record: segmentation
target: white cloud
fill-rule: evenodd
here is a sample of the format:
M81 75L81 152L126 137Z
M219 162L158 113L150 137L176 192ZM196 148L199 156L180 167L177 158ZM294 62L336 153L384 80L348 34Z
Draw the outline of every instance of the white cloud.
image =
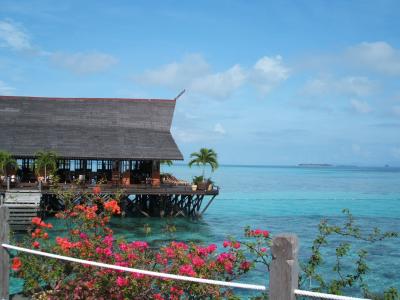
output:
M226 134L226 131L224 127L219 123L215 124L214 128L214 132L219 133L217 134L222 134L222 135Z
M176 89L187 88L189 92L220 99L227 98L243 86L250 83L256 86L263 94L267 93L278 84L289 77L289 69L283 65L281 56L271 57L262 57L252 68L244 68L238 64L236 64L226 70L218 72L212 72L210 66L201 55L196 54L186 56L180 61L167 64L155 69L147 70L133 79L142 84L159 86Z
M347 52L347 56L351 63L355 63L365 68L369 68L376 71L389 75L396 75L400 74L400 50L394 48L389 44L380 40L379 42L370 42L372 43L365 42L349 48Z
M147 70L141 75L134 77L137 81L143 84L150 85L165 86L170 88L179 89L189 86L194 79L204 76L208 76L210 68L208 64L201 55L195 54L185 56L180 62L174 62L160 67L160 68L151 70Z
M356 99L352 99L350 102L351 105L354 110L359 113L364 114L371 112L372 110L370 106L367 102L361 101Z
M30 38L21 25L15 23L9 20L5 20L0 22L0 46L3 47L9 48L13 50L20 51L30 51L35 50L30 41Z
M171 127L171 132L178 142L187 143L191 143L200 141L204 141L208 139L206 132L203 130L197 130L193 129L176 127Z
M9 86L4 82L0 80L0 95L12 95L14 93L15 89L15 88Z
M310 80L306 83L303 89L303 93L307 95L317 95L340 94L354 96L366 96L370 95L374 93L378 90L378 83L366 77L358 76L349 76L341 78L335 78L327 76Z
M100 72L105 70L117 63L117 59L108 54L98 52L72 53L71 54L60 52L56 52L54 53L46 51L35 46L31 43L31 39L29 35L22 26L10 20L2 20L0 23L0 47L8 48L15 51L28 52L32 54L44 57L50 60L53 64L67 69L78 74L86 74Z
M246 75L242 69L239 65L236 65L224 72L212 74L207 75L203 77L196 78L190 83L189 89L195 92L213 97L220 98L227 98L235 91L243 85L246 79Z
M336 83L335 87L340 91L345 94L350 94L358 96L365 96L369 95L373 93L377 90L378 86L376 82L371 80L366 77L354 76L349 76L343 78Z
M88 53L74 53L70 54L58 52L58 53L51 54L51 59L54 64L58 66L62 67L71 71L78 74L87 74L101 72L106 70L117 63L117 59L114 57L108 54L96 52Z
M279 56L271 57L265 56L258 60L254 66L252 70L250 78L252 83L256 85L260 92L264 94L268 93L269 91L281 82L287 80L289 77L290 70L282 64L282 57L278 55Z

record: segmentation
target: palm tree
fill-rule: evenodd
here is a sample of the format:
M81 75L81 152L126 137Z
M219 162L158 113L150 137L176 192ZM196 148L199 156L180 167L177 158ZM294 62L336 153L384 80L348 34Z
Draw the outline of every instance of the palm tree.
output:
M171 160L161 160L160 163L164 165L171 166L173 165L173 161Z
M55 152L51 151L37 151L35 155L37 156L35 164L36 172L39 175L42 170L44 171L44 177L46 183L47 181L47 171L51 172L56 170L57 166L57 155Z
M206 165L210 165L211 169L212 173L213 172L218 168L217 153L212 149L205 148L201 148L199 152L195 152L190 155L191 159L192 158L190 162L189 163L189 168L193 165L197 165L198 166L202 165L203 167L202 177L204 178Z
M0 174L7 176L7 169L17 169L18 167L17 161L15 160L9 152L4 151L0 151Z

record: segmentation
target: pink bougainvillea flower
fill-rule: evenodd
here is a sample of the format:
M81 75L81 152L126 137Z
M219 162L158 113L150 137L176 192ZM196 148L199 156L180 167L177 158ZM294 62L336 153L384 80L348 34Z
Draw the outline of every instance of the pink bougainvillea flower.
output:
M225 248L231 246L232 243L229 241L224 241L223 244L224 249Z
M243 271L248 271L250 269L251 265L252 264L248 261L243 261L240 265L240 269L245 270Z
M182 275L193 276L191 277L196 276L196 272L194 271L192 266L190 265L182 265L179 269L179 274Z
M129 282L127 278L119 276L118 276L116 280L116 284L120 287L122 287L127 286Z
M197 256L195 256L194 258L193 256L192 263L194 266L199 268L200 267L204 266L205 262L203 259Z

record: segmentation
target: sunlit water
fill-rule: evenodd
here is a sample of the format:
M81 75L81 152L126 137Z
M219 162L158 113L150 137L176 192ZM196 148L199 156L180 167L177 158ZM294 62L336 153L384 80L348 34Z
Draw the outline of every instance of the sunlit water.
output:
M343 221L342 208L349 208L362 228L370 229L376 226L383 230L400 231L400 169L390 168L332 168L268 167L222 166L211 176L221 189L220 193L201 220L195 221L180 219L172 220L177 230L173 235L165 233L166 219L152 218L134 218L114 219L111 224L116 234L125 236L129 240L146 240L156 246L168 240L176 240L193 241L205 244L215 243L220 245L228 235L243 237L243 228L247 225L256 228L268 229L274 234L282 232L292 232L298 235L301 245L299 253L300 260L304 261L310 253L310 246L317 233L317 225L322 218L328 218L333 223ZM368 285L376 292L392 286L400 289L400 239L392 239L371 245L359 244L368 250L368 263L371 269L368 278ZM186 166L163 167L165 172L170 172L179 178L190 180L193 175L197 175L202 171L196 168L190 169ZM258 284L267 284L267 274L261 268L242 280ZM326 266L322 271L327 277L333 265L334 248L327 248L326 253ZM152 235L145 236L143 225L148 223L152 229ZM13 279L12 292L18 291L20 285ZM348 290L351 295L357 291ZM245 299L247 294L242 294Z

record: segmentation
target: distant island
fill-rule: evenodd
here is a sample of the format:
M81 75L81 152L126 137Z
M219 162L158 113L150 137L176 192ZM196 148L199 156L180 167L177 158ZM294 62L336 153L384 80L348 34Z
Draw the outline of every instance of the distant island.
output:
M302 164L298 164L298 166L303 167L330 167L333 165L329 164L324 164L308 163L300 163Z

